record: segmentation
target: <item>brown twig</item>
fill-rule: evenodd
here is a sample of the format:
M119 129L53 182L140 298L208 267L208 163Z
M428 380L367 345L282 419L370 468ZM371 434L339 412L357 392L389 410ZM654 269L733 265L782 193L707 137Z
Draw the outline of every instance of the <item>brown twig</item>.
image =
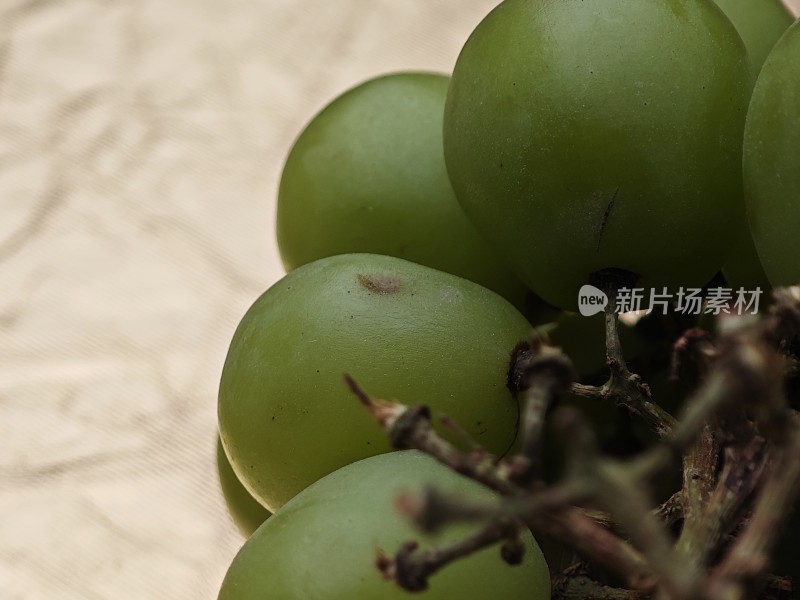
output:
M400 587L409 591L422 591L428 588L428 578L452 562L504 540L516 540L520 529L519 523L512 519L498 518L489 522L483 527L472 534L459 540L430 549L420 549L415 541L406 542L391 559L380 552L375 563L385 579L396 582Z
M785 444L777 451L750 519L715 573L709 586L709 593L720 600L743 600L759 588L770 560L771 552L781 531L781 526L786 520L800 493L800 461L796 460L800 452L800 418L795 414L787 414L790 432Z
M523 412L521 423L522 441L519 453L508 462L512 468L511 478L522 485L530 485L540 474L541 449L545 426L545 417L557 398L567 391L576 376L571 362L560 350L545 343L540 339L535 339L524 363L518 367L520 371L519 385L523 396L522 402Z
M618 316L615 311L616 305L616 290L610 289L608 293L610 299L605 311L607 360L610 370L609 380L603 386L593 386L575 383L571 387L571 392L576 395L598 400L609 400L620 406L625 407L630 413L643 419L662 440L668 438L676 424L675 418L653 401L651 390L639 377L628 369L620 344L618 326Z
M649 593L606 586L592 579L582 564L578 564L570 567L553 580L551 600L644 600L651 597Z
M655 516L665 523L668 528L670 528L677 524L683 517L683 497L682 492L674 492L666 501L659 505L655 511Z
M423 451L457 471L507 496L517 497L526 491L507 478L508 469L504 463L496 463L479 454L464 455L431 428L429 411L423 407L408 408L401 404L372 399L352 378L345 376L350 388L386 431L395 446L399 448L415 448ZM525 516L525 522L532 530L553 535L581 554L592 558L596 563L621 574L632 589L651 590L656 581L651 568L638 550L576 508L566 504L547 510L533 510Z
M780 385L790 368L780 355L800 332L800 286L776 291L774 304L765 318L734 318L721 322L719 344L712 344L704 332L696 331L681 338L681 356L695 363L699 382L679 423L652 401L648 387L628 369L618 340L617 317L611 307L606 311L607 353L611 376L603 387L572 384L573 392L596 399L610 399L647 421L663 441L627 463L603 457L598 453L593 434L579 414L567 408L556 410L551 418L568 442L566 479L553 486L536 479L544 420L557 394L570 382L569 361L546 343L526 347L510 379L525 393L522 453L502 462L475 446L469 454L458 450L433 430L428 409L373 399L348 377L349 386L387 432L395 448L418 448L450 467L500 493L503 498L475 504L432 490L399 498L399 506L420 525L431 531L457 520L485 522L479 532L458 542L422 552L409 542L392 558L378 561L386 574L408 589L424 589L429 575L450 562L488 545L502 543L502 554L511 563L520 559L520 544L515 532L522 521L535 532L553 536L593 563L618 573L629 589L612 588L595 581L583 567L570 570L555 580L554 599L635 600L652 597L673 600L719 600L774 599L792 587L787 579L766 576L769 557L782 523L800 492L800 418L788 406ZM647 491L649 483L681 458L684 474L682 489L654 510ZM682 521L684 526L674 546L669 530ZM719 565L713 566L722 551L726 551ZM612 288L609 305L615 304ZM576 502L593 508L578 508Z
M710 333L703 329L695 327L686 330L674 344L670 370L670 377L673 381L678 379L682 370L688 367L693 371L691 375L693 379L702 379L708 372L711 365L718 355L717 349L713 343Z
M426 453L452 469L481 483L494 490L506 495L520 493L520 489L508 479L507 471L485 452L463 453L438 434L431 424L429 409L424 405L408 407L400 403L374 399L361 388L349 375L345 374L344 378L350 389L387 433L393 446L398 449L417 449Z
M686 520L676 548L682 554L697 573L701 573L708 567L721 543L734 528L752 499L752 495L760 482L766 458L763 438L754 437L748 445L727 447L725 454L725 465L719 477L718 483L708 496L690 488L687 493L687 503L692 506L693 517ZM701 504L701 497L706 499Z

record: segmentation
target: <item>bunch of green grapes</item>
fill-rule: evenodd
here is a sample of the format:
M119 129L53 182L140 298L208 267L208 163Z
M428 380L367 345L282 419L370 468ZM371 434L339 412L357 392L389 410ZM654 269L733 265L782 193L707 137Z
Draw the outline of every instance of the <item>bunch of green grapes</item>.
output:
M451 75L415 72L395 73L367 81L342 94L311 120L288 154L278 192L277 237L287 274L254 302L235 331L222 373L218 399L220 480L234 520L249 539L229 569L219 600L287 599L320 600L401 598L406 593L382 581L372 564L376 548L391 552L410 538L437 543L413 530L392 508L395 494L431 483L481 498L487 491L416 452L391 452L390 441L344 385L345 372L376 397L429 406L435 418L446 415L496 457L514 450L521 410L509 376L513 352L541 324L575 361L581 376L590 377L605 366L601 325L575 314L579 289L611 271L629 285L647 288L703 287L723 269L731 285L779 285L800 282L800 30L778 0L634 0L503 0L468 38ZM483 551L433 577L425 598L549 599L548 569L534 539L526 534L523 565L509 568L495 551ZM649 342L632 332L625 349L646 356ZM439 432L459 444L451 429ZM598 412L598 421L616 417Z

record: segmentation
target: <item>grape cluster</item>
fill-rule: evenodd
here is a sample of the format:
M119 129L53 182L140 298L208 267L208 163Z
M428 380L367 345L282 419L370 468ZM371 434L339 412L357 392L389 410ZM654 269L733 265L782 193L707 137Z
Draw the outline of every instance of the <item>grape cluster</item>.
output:
M392 452L392 443L352 395L343 378L346 373L376 397L425 406L451 425L437 425L439 435L459 446L469 438L495 456L505 456L519 447L520 399L510 373L534 326L573 357L579 379L589 383L606 369L603 321L575 315L579 289L588 284L671 290L722 281L734 287L791 285L800 279L800 26L776 0L577 0L503 0L468 38L451 76L417 72L393 73L362 83L337 98L310 121L287 156L278 194L277 237L287 275L254 302L234 334L220 380L218 461L222 486L235 522L249 539L229 568L219 600L319 600L403 598L407 592L383 582L373 564L377 550L392 551L413 537L430 544L464 532L456 528L442 538L419 534L392 507L399 494L433 484L476 499L491 493L416 451ZM480 551L435 576L425 598L549 599L551 576L537 542L524 530L522 567L510 569L494 551ZM663 350L689 323L671 322L672 332L645 319L622 333L627 360L635 360L666 398L680 395L665 383ZM590 411L607 452L630 453L652 441L617 407L599 410L577 396L564 399Z

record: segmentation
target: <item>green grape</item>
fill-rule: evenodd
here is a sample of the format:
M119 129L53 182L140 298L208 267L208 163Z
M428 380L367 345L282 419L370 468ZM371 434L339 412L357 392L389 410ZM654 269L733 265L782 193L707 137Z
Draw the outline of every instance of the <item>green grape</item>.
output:
M368 458L337 470L300 493L268 520L244 545L232 563L223 582L218 600L261 600L267 598L287 600L406 600L419 597L428 600L546 600L550 598L549 573L541 551L528 531L521 535L525 550L523 562L515 568L503 563L498 547L490 547L453 563L431 577L427 591L413 595L382 579L374 564L377 550L393 555L406 541L417 539L424 548L462 538L475 529L474 525L448 528L441 536L424 535L414 528L393 508L398 493L418 491L429 485L474 501L491 499L491 492L474 482L458 475L429 457L415 451L404 451Z
M747 49L754 74L758 73L772 48L786 30L794 21L794 17L786 7L781 0L714 0L734 25L744 42Z
M772 286L800 284L800 155L800 38L800 22L796 22L784 35L775 46L763 66L754 89L748 113L744 139L744 180L747 209L751 233L763 267Z
M449 415L491 452L502 455L514 440L519 413L517 402L505 386L511 351L529 332L528 322L505 299L470 281L393 257L360 254L335 256L310 263L288 274L259 298L243 318L233 338L222 373L218 403L221 438L234 470L250 492L265 506L274 511L309 484L341 466L390 449L387 437L343 383L343 373L348 373L374 397L430 406L436 415Z
M218 437L216 450L218 475L222 492L230 515L234 523L244 537L248 537L270 516L270 512L255 500L243 486L234 472L226 456L221 442Z
M467 278L498 292L522 309L528 292L495 251L490 249L464 214L455 197L445 169L442 145L442 122L449 77L441 74L411 72L391 74L367 81L335 99L310 122L295 143L286 161L279 188L277 219L278 246L287 271L321 258L338 254L361 252L395 256Z
M769 52L780 37L793 22L794 18L780 0L715 0L736 27L747 48L754 74L758 74ZM743 222L737 231L731 254L723 270L727 282L734 288L742 287L748 290L759 288L766 291L771 287L759 259L747 223Z
M746 50L730 21L712 3L689 0L505 0L482 21L464 46L452 75L444 116L444 150L447 168L459 201L478 229L503 253L522 280L545 300L563 309L576 310L578 291L598 270L619 269L634 275L638 288L701 287L722 267L733 239L730 223L744 219L741 184L741 142L751 78Z

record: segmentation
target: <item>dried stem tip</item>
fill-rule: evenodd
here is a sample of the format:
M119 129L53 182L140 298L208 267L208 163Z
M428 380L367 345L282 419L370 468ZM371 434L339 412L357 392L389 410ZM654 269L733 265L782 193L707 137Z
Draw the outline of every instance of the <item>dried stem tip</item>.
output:
M566 392L577 375L569 358L559 348L552 346L539 338L535 338L531 343L522 343L515 348L510 366L507 385L512 392L518 393L531 387L535 382L548 388L548 392L554 395Z
M350 390L369 411L382 428L387 431L393 430L399 419L409 410L407 406L399 403L374 399L366 393L349 374L344 374L344 378Z

